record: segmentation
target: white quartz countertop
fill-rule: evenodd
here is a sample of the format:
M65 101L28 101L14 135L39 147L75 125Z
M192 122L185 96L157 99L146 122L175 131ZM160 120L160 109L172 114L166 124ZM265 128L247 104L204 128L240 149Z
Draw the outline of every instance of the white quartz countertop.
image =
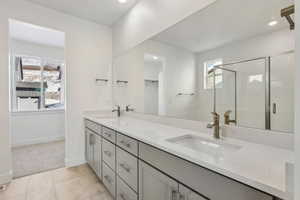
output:
M107 118L103 116L90 115L86 115L83 117L124 134L177 156L196 164L204 167L243 183L280 198L289 200L292 199L291 194L286 191L286 162L294 163L294 155L292 151L259 144L252 143L240 140L229 138L223 138L217 141L210 134L206 133L196 132L191 130L178 128L135 118L124 117L118 118ZM219 142L228 143L241 146L239 150L219 156L211 156L205 153L202 153L191 148L180 146L167 140L181 136L188 135L186 134L198 136Z

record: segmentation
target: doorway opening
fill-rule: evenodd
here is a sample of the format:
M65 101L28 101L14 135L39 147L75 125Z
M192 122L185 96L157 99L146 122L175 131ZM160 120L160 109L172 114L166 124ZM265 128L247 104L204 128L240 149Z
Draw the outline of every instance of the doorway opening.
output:
M65 163L65 78L65 33L45 27L39 26L11 19L9 21L9 52L10 92L10 125L11 141L13 161L13 177L15 178L37 173L53 169L64 167Z

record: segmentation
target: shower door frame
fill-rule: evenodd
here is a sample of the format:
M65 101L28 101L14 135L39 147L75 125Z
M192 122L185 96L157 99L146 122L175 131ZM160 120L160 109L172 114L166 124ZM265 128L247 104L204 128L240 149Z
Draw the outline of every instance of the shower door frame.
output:
M219 69L227 71L232 72L235 74L235 119L237 123L237 75L237 71L231 70L223 67L226 66L235 65L243 63L245 63L258 60L265 60L265 130L271 130L271 56L266 56L268 57L258 57L253 59L249 59L236 62L227 63L214 66L213 75L213 79L214 85L213 90L214 88L214 107L213 109L215 113L216 111L216 85L215 80L216 72L215 74L216 69ZM281 54L289 53L290 52L285 52ZM254 128L256 127L251 127Z
M234 105L235 109L235 120L237 123L237 71L228 69L220 66L224 66L222 65L216 65L218 66L214 66L213 76L213 80L214 84L213 83L214 97L214 107L213 109L215 113L216 111L216 99L217 101L216 96L217 96L216 91L215 77L216 75L216 69L218 69L234 73L235 91L235 95L234 99L235 103L234 102L235 106Z

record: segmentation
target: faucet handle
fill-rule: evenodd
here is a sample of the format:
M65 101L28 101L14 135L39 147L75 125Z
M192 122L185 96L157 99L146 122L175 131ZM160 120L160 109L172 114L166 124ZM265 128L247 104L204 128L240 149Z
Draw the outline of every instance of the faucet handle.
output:
M131 107L131 105L127 105L126 108L126 110L127 112L134 111L134 109L129 107Z
M210 113L214 116L213 117L219 118L221 116L216 112L212 112Z

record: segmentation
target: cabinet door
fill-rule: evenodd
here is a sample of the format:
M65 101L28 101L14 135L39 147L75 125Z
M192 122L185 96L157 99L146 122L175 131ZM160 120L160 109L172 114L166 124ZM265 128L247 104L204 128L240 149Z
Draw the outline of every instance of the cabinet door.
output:
M175 200L177 199L178 191L178 183L172 179L171 179L157 170L153 168L145 163L141 161L139 163L139 200Z
M85 157L88 164L89 162L89 135L87 129L85 129Z
M91 148L90 152L91 154L91 158L90 156L91 161L90 161L92 169L95 171L96 171L95 164L95 151L96 135L93 133L92 132L90 136L91 140Z
M94 154L93 149L93 144L94 140L93 133L87 129L86 130L86 158L87 162L89 165L89 166L93 168L93 156L94 158L93 152Z
M181 185L179 185L179 200L207 200L207 199L203 197L189 189Z
M95 138L94 151L94 167L95 172L100 179L102 179L102 168L101 164L102 158L102 140L100 136L96 135L95 136L96 140Z

